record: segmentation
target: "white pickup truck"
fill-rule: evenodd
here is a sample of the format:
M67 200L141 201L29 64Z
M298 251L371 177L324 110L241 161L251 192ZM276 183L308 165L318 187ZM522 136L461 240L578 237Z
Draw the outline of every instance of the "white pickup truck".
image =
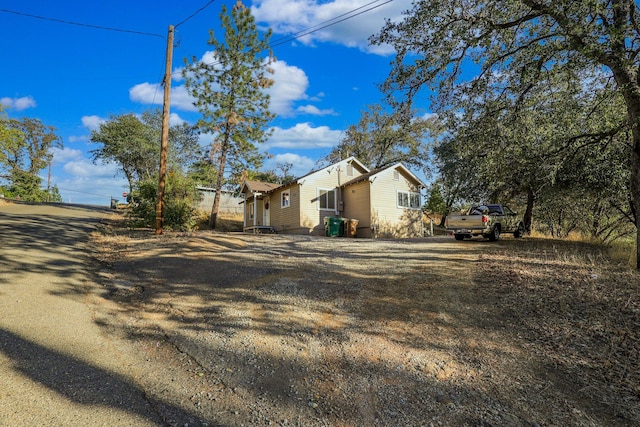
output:
M513 233L514 237L521 237L524 233L525 229L522 221L517 214L507 207L499 204L490 204L471 207L467 213L459 214L451 214L446 217L445 222L445 227L448 233L454 235L456 240L462 240L480 235L492 241L497 241L502 233Z

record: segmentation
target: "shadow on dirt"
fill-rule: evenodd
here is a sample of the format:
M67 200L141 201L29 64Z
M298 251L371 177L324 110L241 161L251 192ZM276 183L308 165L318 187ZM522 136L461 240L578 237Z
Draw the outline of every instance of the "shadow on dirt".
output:
M66 399L80 405L103 406L138 415L159 425L165 425L169 422L176 425L199 422L198 418L182 409L148 398L142 389L128 379L47 348L26 340L4 329L0 329L0 351L11 360L14 369L29 379L52 390Z

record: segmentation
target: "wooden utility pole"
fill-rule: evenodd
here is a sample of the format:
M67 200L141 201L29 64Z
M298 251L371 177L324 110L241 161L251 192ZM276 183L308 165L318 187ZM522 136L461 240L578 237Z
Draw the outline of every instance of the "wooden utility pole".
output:
M51 174L52 164L52 160L49 160L48 174L47 183L47 203L49 203L50 202L51 188L50 184L51 180Z
M162 127L160 156L159 179L157 198L156 219L156 234L162 234L164 222L164 200L166 180L167 159L169 127L170 105L171 78L172 68L172 62L174 38L174 27L169 24L168 33L166 60L166 64L164 80L164 97L163 104Z

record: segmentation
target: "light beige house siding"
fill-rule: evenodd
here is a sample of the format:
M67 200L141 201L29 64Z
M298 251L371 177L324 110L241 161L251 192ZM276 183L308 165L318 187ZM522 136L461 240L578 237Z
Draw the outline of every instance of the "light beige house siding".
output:
M400 164L382 170L369 172L366 168L354 159L350 158L309 174L286 186L274 188L265 183L250 182L244 187L247 198L245 206L247 227L256 226L271 226L279 233L325 235L324 221L326 217L336 216L358 220L357 237L413 237L422 236L422 209L398 206L398 191L420 194L420 190L423 185L415 176ZM321 190L331 191L334 195L331 209L320 209L319 195ZM254 202L252 191L262 194L255 202L255 224L249 213ZM289 207L282 207L282 196L286 191L289 195ZM269 208L265 209L267 201Z
M343 161L321 170L299 180L300 184L300 195L301 199L300 218L300 228L302 232L318 235L325 235L324 220L325 217L334 216L345 216L342 208L344 205L343 195L339 186L361 175L365 172L356 165L352 167L352 176L347 176L347 161ZM335 202L335 209L330 210L320 209L320 205L318 200L319 190L334 190L336 195Z
M278 189L269 194L270 200L270 224L277 232L290 233L296 234L300 232L300 218L299 214L300 208L300 191L298 185L291 185L282 189ZM284 192L289 193L290 203L288 207L282 207L282 197Z
M397 179L394 178L394 173L397 169L390 168L373 176L371 186L371 221L377 232L376 237L417 237L422 236L422 209L411 209L399 207L397 201L398 191L415 192L419 193L420 189L417 184L399 171Z
M370 185L367 179L362 181L345 187L343 191L344 201L344 216L349 219L353 219L358 220L357 233L357 237L371 237L371 202Z

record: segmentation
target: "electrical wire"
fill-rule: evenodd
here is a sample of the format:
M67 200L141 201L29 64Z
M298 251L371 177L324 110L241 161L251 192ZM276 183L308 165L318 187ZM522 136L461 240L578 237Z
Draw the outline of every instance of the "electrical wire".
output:
M69 189L57 187L58 189L59 190L68 192L72 192L82 194L95 196L104 197L106 198L111 197L103 194L99 194L87 192L76 190ZM46 188L48 187L43 187L43 189ZM54 187L55 187L55 185L51 186Z
M164 39L164 36L159 34L138 31L125 29L88 24L70 21L54 18L45 17L37 15L30 14L4 9L0 9L0 13L6 13L48 21L71 25L111 31L140 35L158 37Z
M191 15L185 19L174 26L176 28L182 25L197 15L211 5L216 0L210 0L210 1L195 12Z
M374 0L374 1L358 7L352 10L303 30L298 31L290 36L278 39L271 43L268 48L262 50L268 50L274 47L282 45L329 27L348 20L383 6L394 1L395 0L388 0L367 9L354 14L353 13L369 6L379 3L380 0ZM220 62L205 63L204 65L211 66L220 65Z
M381 0L375 0L373 1L325 21L319 23L311 27L299 31L291 35L280 38L272 42L271 46L274 47L302 37L304 36L352 18L385 5L393 1L394 0L388 0L382 3L359 13L352 15L355 12L379 2ZM339 20L337 19L344 17L349 16Z

